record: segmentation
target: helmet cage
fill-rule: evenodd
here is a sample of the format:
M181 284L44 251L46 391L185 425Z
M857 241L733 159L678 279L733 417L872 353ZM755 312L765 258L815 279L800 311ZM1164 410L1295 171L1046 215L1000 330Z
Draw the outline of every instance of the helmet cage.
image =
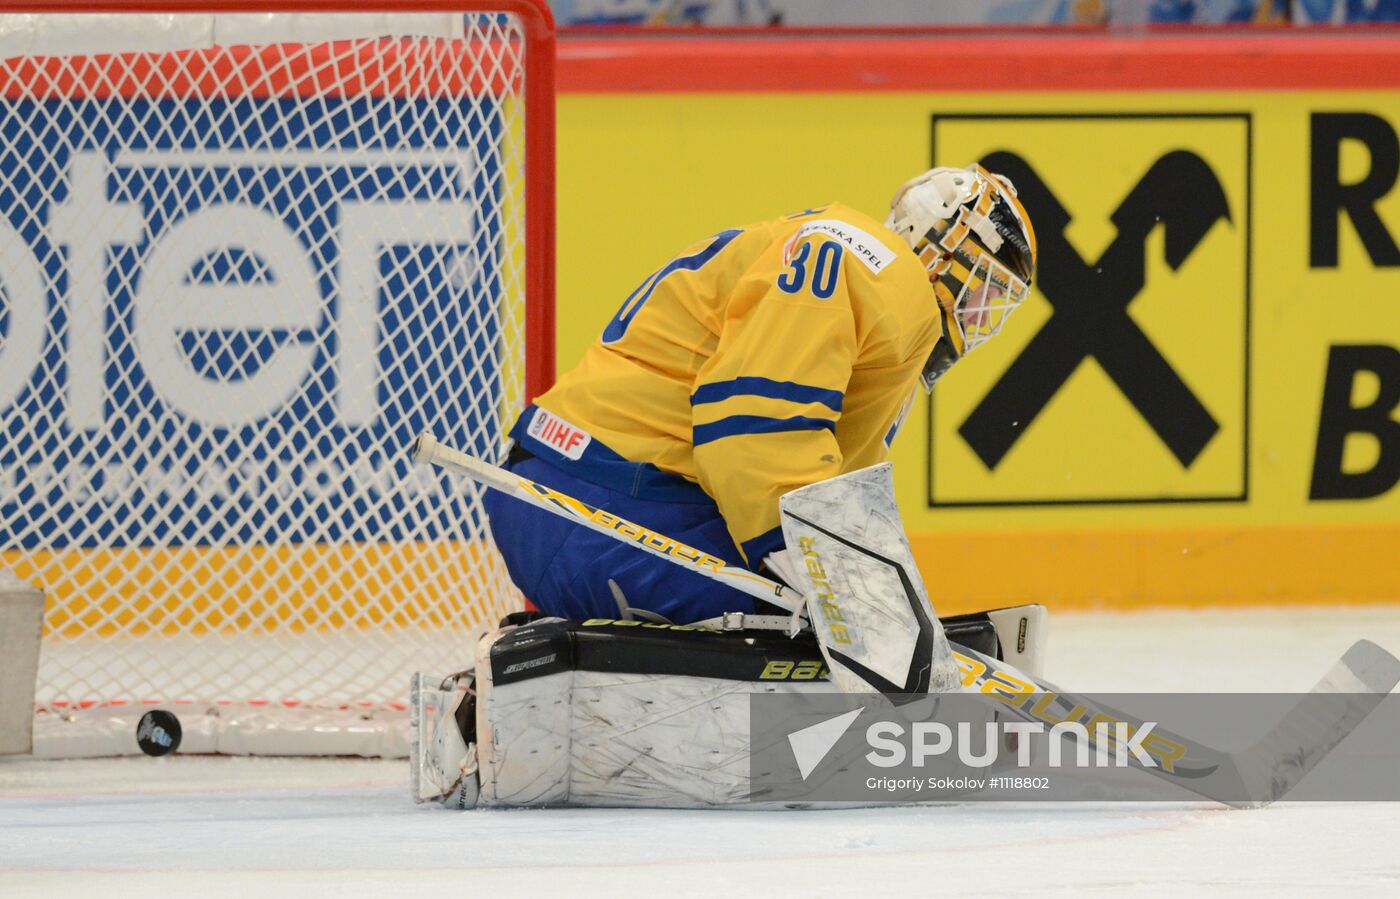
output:
M966 272L953 303L953 317L961 331L964 355L998 334L1006 320L1029 295L1029 285L993 256L982 255L972 258L960 252L954 254L954 263L949 272L940 278L938 286L948 289L957 284L960 269Z
M935 169L904 184L895 195L886 225L906 239L925 268L941 313L941 334L921 375L926 389L953 363L1000 332L1007 318L1027 298L1035 267L1035 241L1033 231L1009 181L975 164L967 169Z

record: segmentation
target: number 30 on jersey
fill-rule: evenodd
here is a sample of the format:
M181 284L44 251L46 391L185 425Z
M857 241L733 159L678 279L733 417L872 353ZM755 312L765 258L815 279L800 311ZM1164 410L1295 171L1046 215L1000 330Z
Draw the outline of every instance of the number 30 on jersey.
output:
M822 241L812 262L813 241L803 242L791 261L789 267L776 281L778 288L788 294L798 294L808 282L810 268L811 293L817 300L831 299L837 285L842 257L842 247L833 241Z

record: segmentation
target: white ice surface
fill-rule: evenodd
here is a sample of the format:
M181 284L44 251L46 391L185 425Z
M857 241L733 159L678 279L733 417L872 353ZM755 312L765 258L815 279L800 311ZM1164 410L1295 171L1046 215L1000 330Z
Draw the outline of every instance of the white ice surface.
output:
M1400 806L1384 803L1287 803L1253 812L1155 804L987 804L808 812L690 812L610 810L446 811L409 802L405 762L176 757L60 762L0 758L0 896L239 896L370 895L555 896L681 896L800 895L806 896L935 895L974 891L991 895L1139 894L1320 895L1400 893ZM1169 690L1304 691L1359 637L1400 652L1400 606L1354 610L1198 612L1055 616L1051 623L1047 677L1077 691Z

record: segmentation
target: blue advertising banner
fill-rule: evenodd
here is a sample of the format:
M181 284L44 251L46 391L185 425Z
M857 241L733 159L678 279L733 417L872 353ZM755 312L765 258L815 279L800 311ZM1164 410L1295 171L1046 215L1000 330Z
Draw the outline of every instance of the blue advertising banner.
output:
M488 98L339 97L276 97L9 99L0 106L0 286L0 545L20 548L404 539L405 517L432 521L428 535L460 533L462 506L440 500L465 488L410 468L405 453L415 434L428 428L470 453L494 456L504 395L501 354L502 238L488 223L500 218L502 105Z

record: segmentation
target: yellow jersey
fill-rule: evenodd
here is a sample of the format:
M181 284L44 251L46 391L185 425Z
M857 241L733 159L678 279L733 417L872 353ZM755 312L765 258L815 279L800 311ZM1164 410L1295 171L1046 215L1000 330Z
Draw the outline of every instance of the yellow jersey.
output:
M579 363L525 411L511 434L524 449L593 482L650 500L715 503L746 562L755 569L768 552L782 548L777 499L792 489L881 462L906 414L941 327L936 300L923 264L908 246L878 221L844 205L832 204L719 233L696 243L646 278L627 298Z

